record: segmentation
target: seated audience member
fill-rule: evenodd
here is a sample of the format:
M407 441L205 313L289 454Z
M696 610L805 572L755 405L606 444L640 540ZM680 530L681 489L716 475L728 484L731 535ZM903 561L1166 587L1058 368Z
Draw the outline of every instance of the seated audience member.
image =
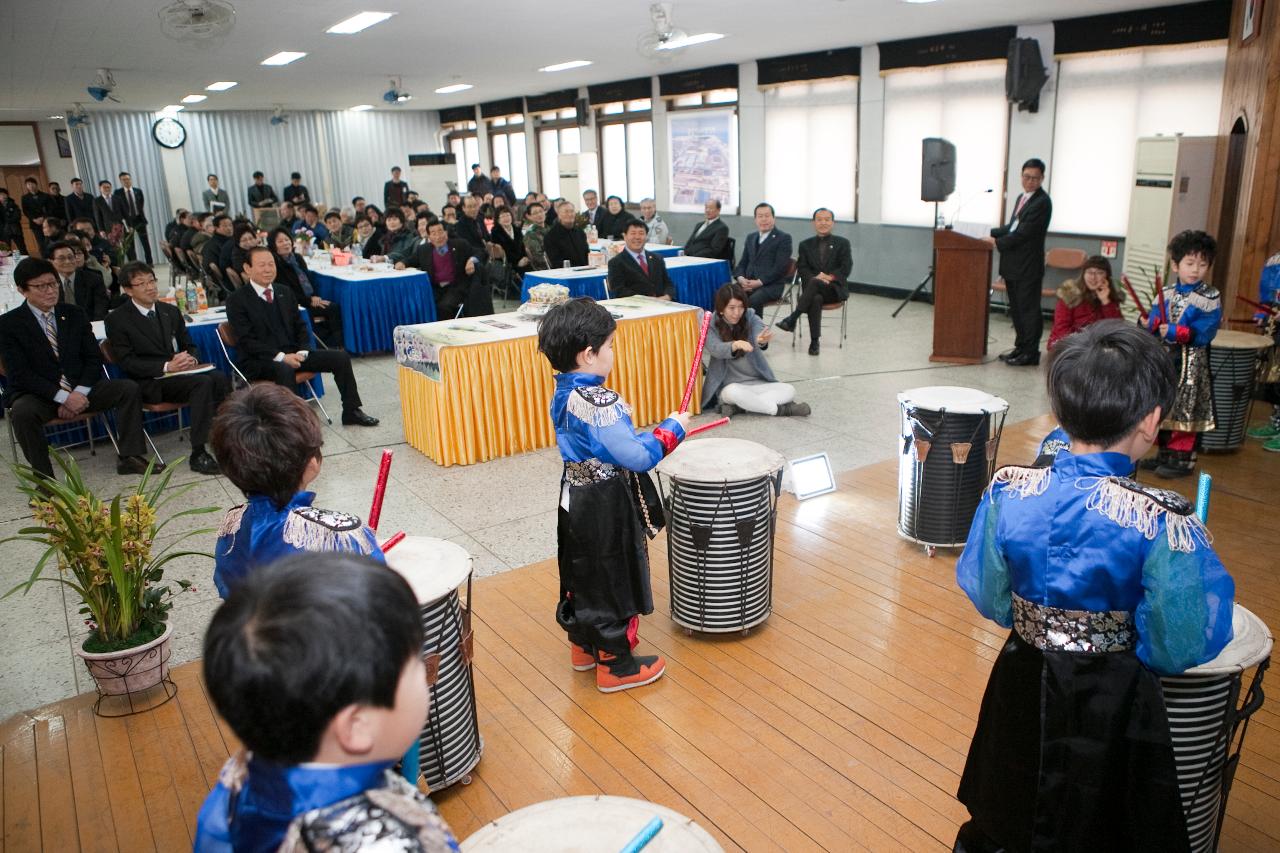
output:
M355 227L355 233L352 246L360 245L362 257L369 258L381 252L381 243L373 224L368 218L363 216L357 219Z
M222 260L225 250L228 260L234 232L234 223L230 216L223 214L218 214L212 218L214 233L204 243L200 251L202 272L207 273L213 268L222 269Z
M509 208L503 208L496 211L495 225L490 234L491 245L497 247L499 256L505 259L512 270L522 271L528 267L529 261L525 255L522 229L515 224L513 211Z
M381 252L375 256L365 255L377 263L383 261L394 263L391 257L406 257L411 254L417 239L416 234L404 228L402 214L397 210L392 210L385 215L386 230L381 239Z
M46 248L49 243L63 240L65 236L66 224L65 220L57 217L50 216L45 218L41 226L42 232L45 242Z
M194 236L202 230L200 216L200 212L193 212L188 214L183 227L178 233L177 241L172 245L176 248L180 248L184 250L189 250Z
M90 252L92 256L100 264L104 266L110 266L112 261L112 249L109 243L98 235L91 219L83 218L77 218L70 223L70 230L76 232L90 241Z
M602 225L598 225L600 239L619 240L625 239L626 230L630 222L636 219L631 213L627 212L621 198L615 195L606 198L605 206L606 210L603 220Z
M364 214L367 203L364 197L358 196L352 197L351 208L353 211L353 221Z
M641 220L648 227L648 239L650 243L662 245L670 244L670 232L668 227L657 214L657 209L655 200L651 198L644 198L640 204Z
M458 209L456 205L448 204L442 208L441 215L441 221L445 224L447 232L453 237L458 220Z
M556 208L558 219L548 230L544 238L544 248L547 260L551 268L559 269L565 266L585 266L588 260L589 250L585 233L576 223L576 212L571 202L564 201Z
M108 379L104 377L102 356L87 313L78 306L60 302L61 283L52 263L41 259L25 258L13 270L14 283L26 301L0 317L0 361L4 367L11 428L28 464L40 474L53 478L53 470L43 426L56 418L70 419L85 414L114 409L120 457L116 467L119 474L142 474L147 468L139 387L130 379ZM163 470L158 462L154 470Z
M802 289L794 311L775 325L783 331L793 332L798 318L807 314L810 332L809 355L819 355L823 304L844 302L848 297L848 278L852 268L851 247L847 239L831 233L834 225L834 214L826 208L818 208L813 215L814 236L801 242L798 249L797 273L802 283Z
M86 270L101 277L109 295L109 309L117 304L120 288L112 273L111 267L99 263L92 253L90 248L91 244L90 239L72 232L68 240L75 254L75 263L77 271Z
M635 295L648 296L670 301L676 298L676 289L667 271L664 259L657 254L645 251L647 229L643 222L633 218L629 221L625 235L625 249L608 261L608 285L610 297L621 297Z
M214 581L220 595L225 599L249 574L283 557L301 551L351 551L383 559L373 531L353 515L311 506L316 494L306 489L319 474L322 464L323 429L306 402L290 390L263 382L229 395L214 419L211 440L224 474L245 496L247 502L228 511L220 529L216 543Z
M482 316L493 313L492 295L478 273L482 260L472 253L472 248L465 240L450 239L440 220L430 220L426 226L428 243L419 247L413 257L396 267L412 266L426 272L431 279L439 320L454 318L461 306L466 316Z
M309 203L301 206L302 218L290 229L294 234L304 229L311 232L317 244L327 244L330 236L327 227L320 221L317 209Z
M305 259L296 253L291 235L284 228L277 228L268 236L268 245L274 251L276 266L276 284L288 287L297 303L305 308L312 319L316 335L321 338L328 347L339 350L343 349L343 332L340 306L322 298L317 292L309 276L309 272Z
M770 204L762 202L756 206L754 214L756 229L746 239L742 257L734 271L737 281L749 295L750 306L761 316L766 304L781 297L786 284L787 273L791 260L792 242L790 236L776 227L773 208Z
M300 173L295 171L291 173L289 185L285 187L282 193L282 200L292 203L296 207L311 203L311 199L307 187L301 183L302 177Z
M335 210L330 210L325 214L324 223L328 236L324 242L327 248L345 249L351 244L353 232L352 226L345 224L340 213Z
M225 274L234 271L237 277L240 277L249 250L261 244L256 226L248 222L236 223L233 234L229 263L225 265L224 272L229 290L234 288L234 284L230 276Z
M297 301L290 288L274 286L277 269L275 252L260 246L249 250L242 273L247 285L233 292L226 302L227 316L237 338L237 366L249 381L270 380L291 390L297 389L296 372L301 371L332 373L342 399L342 423L347 425L376 426L379 421L363 412L349 353L336 350L311 351L309 330L299 314Z
M189 213L186 209L178 208L175 212L175 218L165 225L163 232L164 240L172 245L174 244L186 218ZM71 223L75 228L75 222Z
M213 704L245 748L229 760L200 810L194 846L197 853L229 853L233 851L387 851L455 853L460 847L430 799L394 771L395 762L418 738L430 707L429 679L422 655L423 627L415 595L400 574L350 553L290 557L247 579L213 616L203 644L204 679Z
M188 461L191 469L202 474L218 474L219 466L205 448L216 406L230 390L227 376L218 371L179 376L173 375L199 366L198 352L188 333L182 314L175 306L158 301L157 284L153 269L144 262L128 263L121 271L121 285L127 301L108 314L105 325L113 359L123 374L137 383L142 403L180 403L189 405L191 454Z
M57 275L61 302L77 306L86 312L91 321L104 320L109 309L110 298L104 281L98 273L77 265L77 255L84 250L68 241L56 241L45 247Z
M342 224L350 229L354 229L354 225L358 215L353 206L348 205L343 207L340 212L340 217Z
M383 215L381 209L374 205L367 205L365 209L365 215L373 225L375 233L381 241L385 235L387 230L385 223L383 221Z
M286 201L279 204L278 209L279 226L284 227L292 231L302 221L297 214L296 209L292 203Z
M713 199L704 203L705 219L697 225L686 242L684 249L686 256L716 258L726 258L726 251L730 235L727 225L720 219L721 205L720 201Z
M454 239L464 240L470 245L472 253L478 257L484 258L487 253L487 243L489 239L489 231L481 214L481 202L476 196L468 196L463 202L461 211L453 232Z
M1105 257L1093 256L1086 260L1079 279L1068 279L1058 289L1052 330L1046 348L1051 351L1064 338L1100 320L1109 318L1118 319L1122 317L1120 304L1123 300L1122 291L1112 279L1111 265Z
M763 354L771 339L771 332L755 311L748 307L745 290L738 283L728 283L716 292L714 307L715 317L706 341L707 370L703 385L702 408L707 411L718 402L720 414L730 416L745 412L782 416L808 416L811 410L807 403L796 402L794 386L777 381Z
M200 256L204 245L213 235L215 228L214 222L215 218L213 214L201 212L197 217L198 230L192 236L187 247L191 251Z
M545 223L546 207L539 202L533 201L526 206L525 217L525 225L522 232L522 237L524 256L528 263L527 270L544 270L549 268L544 243L547 230Z
M452 206L456 209L461 209L462 200L461 195L456 191L452 191L447 194L446 204Z
M397 252L388 254L387 261L401 269L409 258L413 257L417 252L419 247L427 244L427 227L429 220L415 220L413 224L415 239L407 245L401 244L401 248Z

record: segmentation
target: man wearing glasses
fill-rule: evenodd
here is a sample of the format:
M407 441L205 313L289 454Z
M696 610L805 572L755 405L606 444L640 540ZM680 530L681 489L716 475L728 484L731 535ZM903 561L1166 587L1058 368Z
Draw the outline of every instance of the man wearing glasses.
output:
M97 272L77 265L77 248L67 241L58 241L47 246L49 258L57 275L61 301L81 308L91 321L104 320L109 308L108 292L103 278Z
M147 468L139 385L128 379L107 379L104 374L102 357L87 313L75 305L60 303L61 283L51 262L27 257L14 269L14 281L26 302L0 317L0 355L7 381L7 398L13 431L30 467L48 477L54 476L43 426L51 420L114 409L118 434L117 474L142 474ZM154 470L163 470L158 462Z

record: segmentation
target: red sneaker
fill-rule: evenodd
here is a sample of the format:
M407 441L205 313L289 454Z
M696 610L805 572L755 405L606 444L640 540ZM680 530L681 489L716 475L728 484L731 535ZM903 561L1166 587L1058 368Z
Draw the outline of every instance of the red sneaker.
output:
M631 655L617 656L601 651L597 651L596 679L598 688L601 692L610 693L647 685L661 678L665 671L665 660L661 655L641 656Z
M580 672L593 670L596 666L596 662L594 651L589 647L585 646L581 646L571 641L571 665L574 670Z

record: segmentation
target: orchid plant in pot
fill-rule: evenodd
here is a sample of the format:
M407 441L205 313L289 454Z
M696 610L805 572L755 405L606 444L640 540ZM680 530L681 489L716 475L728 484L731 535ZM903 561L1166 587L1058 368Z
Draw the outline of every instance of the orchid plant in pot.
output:
M45 546L28 579L9 590L3 598L27 592L38 582L59 582L79 596L91 633L76 651L96 681L100 696L131 695L168 681L169 640L173 630L166 620L176 593L163 581L166 564L185 556L213 557L207 552L179 549L178 544L192 537L214 533L214 528L190 530L175 537L157 552L157 536L178 518L219 511L217 507L197 507L171 512L161 521L165 508L188 492L195 483L169 488L176 463L154 478L150 466L133 491L101 499L88 487L74 458L64 452L53 455L64 476L60 481L46 478L27 465L14 465L19 489L31 502L35 524L0 542L27 541ZM188 580L176 580L180 592L194 589Z

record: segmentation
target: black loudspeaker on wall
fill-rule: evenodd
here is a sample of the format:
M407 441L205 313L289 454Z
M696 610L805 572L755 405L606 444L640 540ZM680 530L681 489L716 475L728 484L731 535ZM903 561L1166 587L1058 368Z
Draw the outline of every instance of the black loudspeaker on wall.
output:
M955 189L956 163L955 146L947 140L940 138L924 138L922 147L921 200L927 202L944 202Z
M1047 69L1044 67L1038 41L1030 38L1014 38L1009 43L1006 71L1006 96L1011 103L1015 103L1020 111L1038 112L1040 92L1048 80Z
M590 102L585 98L580 98L575 102L576 114L576 122L579 127L587 127L589 123Z

